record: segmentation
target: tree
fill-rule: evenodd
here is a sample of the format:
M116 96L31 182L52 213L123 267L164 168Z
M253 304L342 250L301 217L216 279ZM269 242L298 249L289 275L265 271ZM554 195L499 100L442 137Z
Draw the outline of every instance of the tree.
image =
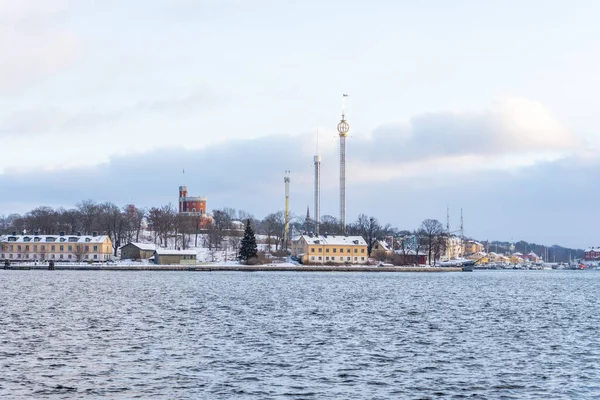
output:
M242 239L241 245L238 258L242 262L247 263L254 258L257 258L257 247L255 235L250 223L250 219L247 219L246 227L245 229L244 236Z
M270 214L265 217L261 224L263 229L263 233L267 235L267 245L269 250L271 250L271 239L274 238L275 240L275 250L278 251L279 249L279 245L282 244L285 239L285 215L284 211L278 211L280 212Z
M340 220L332 216L328 215L321 216L321 219L319 229L319 234L343 235L344 233Z
M353 235L359 235L363 237L367 243L368 247L368 253L370 257L372 249L376 241L379 237L383 236L383 230L376 217L369 217L364 214L360 214L356 222L348 226L348 232Z
M444 233L444 228L442 224L437 220L429 219L425 219L422 223L419 229L418 234L418 239L426 248L428 252L429 264L431 265L433 261L435 265L435 260L433 260L435 258L436 248L439 252L439 242L440 238Z

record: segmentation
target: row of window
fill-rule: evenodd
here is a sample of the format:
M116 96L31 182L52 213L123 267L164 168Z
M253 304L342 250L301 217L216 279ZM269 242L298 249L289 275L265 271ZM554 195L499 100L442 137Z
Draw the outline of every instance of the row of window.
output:
M30 251L30 245L16 245L16 251L21 252L24 248L25 253ZM50 252L56 252L56 247L57 246L53 245L48 246ZM97 245L92 246L93 252L99 252L99 246ZM41 244L40 248L40 252L46 252L46 246ZM65 246L61 245L57 247L59 247L59 252L65 252ZM67 249L68 253L73 251L73 246L68 244ZM9 251L13 253L15 245L7 246ZM32 245L32 251L37 252L38 250L38 245ZM86 252L90 252L90 246L86 245L84 248ZM108 248L107 251L108 253Z
M67 238L63 237L59 237L59 242L65 242L68 240L68 242L78 242L79 238L77 237L71 237ZM29 242L33 240L35 242L40 242L42 238L38 237L24 237L23 240L25 242ZM53 237L46 237L44 242L55 242L57 238ZM11 236L7 238L9 242L13 242L17 241L18 237ZM91 242L92 238L85 238L85 242Z
M311 256L311 261L322 261L324 257L320 256L316 257L317 256ZM335 256L326 256L324 261L336 261L336 260ZM346 260L344 260L344 256L340 256L337 261L351 261L351 257L346 257ZM365 261L365 257L360 257L360 261ZM354 261L358 261L358 257L354 257Z
M330 248L325 248L325 253L329 253L330 252ZM311 253L315 253L315 249L313 246L311 249ZM350 253L352 249L348 248L345 250L347 250L346 253ZM331 252L335 253L337 252L337 248L333 248L332 250L334 250ZM365 254L365 249L363 248L361 248L361 253ZM344 249L342 248L340 248L340 253L344 253ZM354 250L354 253L358 253L358 249L356 247ZM318 252L322 252L323 249L322 248L318 248Z
M19 259L34 260L45 259L76 260L77 258L70 254L58 254L56 255L52 254L45 257L40 256L39 258L37 254L24 254L22 258L20 254L5 254L0 254L0 259ZM97 254L92 255L83 255L82 259L88 260L92 259L96 260L99 259Z

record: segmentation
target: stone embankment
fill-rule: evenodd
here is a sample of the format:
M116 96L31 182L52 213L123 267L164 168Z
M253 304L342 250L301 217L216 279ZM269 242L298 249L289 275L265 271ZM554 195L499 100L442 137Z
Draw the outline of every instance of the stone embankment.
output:
M95 271L196 271L200 272L223 271L236 271L257 272L276 271L280 272L284 271L291 272L459 272L462 268L444 267L396 267L356 266L300 266L258 265L254 266L236 265L55 265L54 270ZM21 265L11 265L9 269L16 270L48 270L48 265Z

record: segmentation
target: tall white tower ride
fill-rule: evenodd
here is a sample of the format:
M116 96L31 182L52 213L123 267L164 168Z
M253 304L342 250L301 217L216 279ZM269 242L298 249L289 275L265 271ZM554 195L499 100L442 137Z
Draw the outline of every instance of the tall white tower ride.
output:
M345 231L346 227L346 176L346 140L349 130L349 125L345 119L345 107L343 101L342 114L342 118L337 127L340 139L340 222L343 230ZM348 96L347 94L343 94L343 99Z

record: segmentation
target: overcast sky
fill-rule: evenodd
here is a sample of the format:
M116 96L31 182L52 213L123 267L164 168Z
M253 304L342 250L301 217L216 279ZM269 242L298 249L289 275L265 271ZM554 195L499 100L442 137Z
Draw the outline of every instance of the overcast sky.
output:
M259 217L284 208L283 171L291 169L291 204L293 213L303 215L312 203L312 164L318 128L323 171L322 214L338 215L338 143L335 128L340 118L342 93L347 93L346 114L350 127L347 155L347 219L365 213L403 229L415 229L424 218L436 218L445 223L447 205L450 209L452 229L459 229L460 207L464 209L465 233L481 240L519 240L579 247L600 245L597 178L599 167L600 24L600 2L593 0L413 1L155 0L0 0L0 214L21 213L40 205L71 207L82 198L151 207L177 201L177 186L187 184L190 194L208 197L208 210L225 207L243 208Z

